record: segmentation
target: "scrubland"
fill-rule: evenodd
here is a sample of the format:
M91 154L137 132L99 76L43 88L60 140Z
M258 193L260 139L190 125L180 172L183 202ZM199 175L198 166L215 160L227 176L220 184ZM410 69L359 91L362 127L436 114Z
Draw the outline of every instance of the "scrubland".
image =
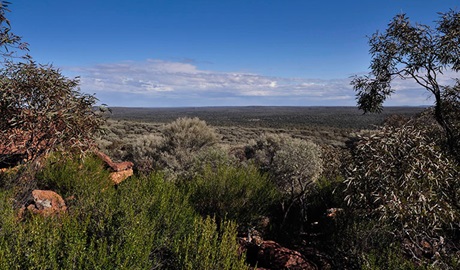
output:
M54 151L48 156L32 179L25 177L28 166L1 174L0 210L3 217L0 224L0 269L247 269L265 264L241 250L241 239L273 240L290 249L298 251L315 269L455 269L459 266L459 164L443 147L443 134L429 112L419 108L392 108L382 115L362 115L352 108L258 108L127 109L115 108L95 140L100 149L117 161L134 161L135 175L114 187L109 183L108 172L99 159L90 153L83 154ZM18 221L17 208L27 200L25 194L32 189L51 189L62 195L68 204L68 213L53 218L27 215Z

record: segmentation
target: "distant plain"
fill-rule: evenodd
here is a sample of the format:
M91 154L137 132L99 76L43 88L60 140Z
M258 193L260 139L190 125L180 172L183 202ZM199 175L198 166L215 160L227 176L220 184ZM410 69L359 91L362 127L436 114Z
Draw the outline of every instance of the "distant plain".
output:
M165 123L173 121L180 117L197 117L211 125L216 126L233 126L277 128L316 127L346 128L357 129L369 129L376 125L380 125L388 116L395 115L411 116L421 112L426 108L422 107L385 107L382 113L378 114L366 114L354 107L302 107L251 106L247 107L196 107L174 108L139 108L117 107L112 108L111 119L122 120L130 120L155 123Z
M355 136L358 131L373 129L382 124L389 116L396 115L410 117L420 113L426 108L422 107L385 107L381 114L366 114L354 107L278 107L250 106L248 107L197 107L175 108L141 108L113 107L109 119L108 126L111 131L112 135L118 134L119 139L124 140L120 137L128 136L132 138L137 135L154 134L159 134L162 125L171 122L180 117L197 117L216 129L222 137L222 143L233 145L243 145L265 133L286 133L299 138L308 139L320 144L325 144L343 147L349 138Z

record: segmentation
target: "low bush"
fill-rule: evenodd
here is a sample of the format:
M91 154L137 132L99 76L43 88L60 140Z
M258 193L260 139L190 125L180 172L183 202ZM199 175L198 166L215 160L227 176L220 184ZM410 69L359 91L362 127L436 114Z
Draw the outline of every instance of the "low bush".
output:
M188 149L191 151L196 151L208 146L211 146L218 142L219 138L215 130L207 125L206 122L196 118L180 118L166 125L162 130L165 140L165 150L168 151L175 149Z
M323 168L321 154L321 148L312 142L296 138L281 134L270 134L263 136L257 140L255 144L247 147L246 152L247 158L254 161L258 165L261 172L266 173L283 195L283 199L281 203L282 220L280 222L281 228L287 224L287 220L289 215L294 218L288 221L302 230L303 224L307 221L306 210L307 203L305 199L312 186L321 174Z
M145 174L149 174L151 172L156 169L160 169L159 164L160 150L164 143L164 139L160 136L152 134L144 134L131 139L122 149L126 151L126 153L123 157L121 154L122 160L128 160L132 161L135 165L136 170Z
M42 187L53 187L64 195L75 195L74 200L67 200L69 212L58 217L44 217L37 215L29 215L22 221L17 221L17 211L12 207L11 192L0 191L0 269L247 269L242 258L237 253L238 246L236 240L235 224L229 223L222 224L218 230L213 219L202 220L189 203L188 195L179 190L173 183L164 180L162 174L153 174L147 177L131 177L116 188L107 185L108 174L94 157L88 156L81 163L78 158L68 159L59 158L51 159L39 176Z
M315 144L309 141L293 138L287 135L274 135L270 134L261 137L254 146L250 146L247 151L263 172L267 172L282 192L290 197L295 197L307 192L309 185L317 180L322 171L321 149Z
M160 150L159 159L160 167L168 172L168 175L175 177L184 177L192 166L196 155L210 147L214 146L218 141L219 137L213 128L209 127L205 122L196 118L178 118L178 119L164 126L162 133L164 140Z
M208 126L206 122L202 121L197 118L180 118L170 123L162 125L155 125L147 123L122 122L108 121L108 125L105 128L107 134L98 139L99 146L111 156L115 160L129 160L134 162L136 171L147 174L155 170L162 170L167 174L164 176L171 180L178 177L183 178L190 178L192 166L197 156L205 156L210 148L218 148L216 144L219 140L219 136L214 129Z
M251 269L245 263L243 259L238 257L237 251L235 248L235 236L237 232L237 228L236 223L230 222L220 223L220 227L212 218L208 217L204 219L198 218L193 222L193 233L186 236L175 244L179 261L183 262L179 269L189 270L202 269L212 270L217 269L222 269L226 270L235 269Z
M206 163L200 173L188 185L191 191L190 201L197 211L203 216L213 216L219 221L225 219L237 221L242 225L247 225L261 216L266 215L270 207L275 204L278 194L276 188L265 175L261 175L256 167L251 165L245 166L239 166L220 164L214 167Z

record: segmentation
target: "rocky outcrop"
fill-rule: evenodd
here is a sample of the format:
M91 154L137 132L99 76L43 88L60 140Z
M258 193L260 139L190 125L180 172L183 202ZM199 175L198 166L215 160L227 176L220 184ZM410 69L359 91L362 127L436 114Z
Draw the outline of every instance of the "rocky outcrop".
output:
M26 211L35 214L39 214L45 216L53 216L61 214L66 212L67 208L64 199L60 195L53 191L49 190L32 190L32 198L31 202L20 209L19 218L22 219Z
M246 258L248 263L253 266L257 266L256 270L273 269L300 270L315 270L319 268L316 265L305 258L302 254L297 251L286 248L273 241L251 241L245 238L240 238L240 252L246 252Z
M118 184L120 183L129 177L133 175L133 169L132 169L134 164L131 162L121 162L117 163L112 161L110 157L100 151L96 151L95 154L105 163L108 168L108 169L112 171L110 174L110 178L114 184Z

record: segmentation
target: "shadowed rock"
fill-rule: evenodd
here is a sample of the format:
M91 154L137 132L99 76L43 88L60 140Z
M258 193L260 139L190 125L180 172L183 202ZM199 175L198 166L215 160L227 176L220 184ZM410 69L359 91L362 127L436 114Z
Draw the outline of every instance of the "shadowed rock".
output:
M246 251L246 257L249 264L254 266L257 265L257 270L270 269L303 270L318 270L317 266L313 263L309 261L299 252L283 247L279 244L273 241L263 241L256 243L243 238L239 240L241 245L240 252Z

